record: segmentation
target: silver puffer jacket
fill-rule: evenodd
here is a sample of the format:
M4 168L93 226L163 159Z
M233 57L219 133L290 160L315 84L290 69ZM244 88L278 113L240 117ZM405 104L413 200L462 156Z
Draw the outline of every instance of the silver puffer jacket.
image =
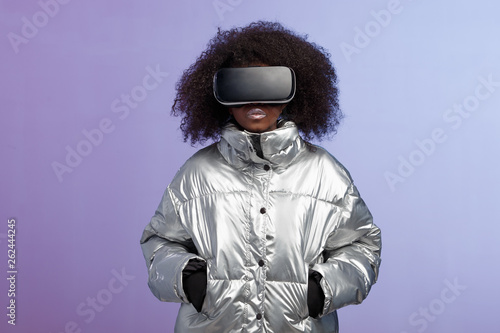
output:
M361 302L377 279L381 245L380 230L372 223L372 217L345 168L322 148L306 145L299 135L295 123L285 122L277 130L260 134L263 159L257 156L249 133L239 130L232 124L225 127L220 142L200 150L185 163L166 190L157 211L144 231L141 242L149 273L149 287L158 300L170 302L182 302L175 326L175 332L338 332L336 309ZM195 257L207 262L207 293L200 313L189 303L183 290L182 272L189 260ZM325 305L319 318L308 317L307 296L308 270L315 270L323 276L320 283L325 295Z

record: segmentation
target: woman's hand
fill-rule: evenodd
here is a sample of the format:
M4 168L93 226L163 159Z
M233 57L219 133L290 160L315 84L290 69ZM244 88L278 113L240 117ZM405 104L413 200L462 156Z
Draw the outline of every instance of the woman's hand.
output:
M320 314L321 314L323 309L325 296L320 284L320 281L322 277L321 274L315 271L311 271L309 274L308 285L308 290L307 301L309 312L309 316L316 318Z
M196 259L190 260L183 272L183 288L189 302L191 302L197 311L201 313L202 306L206 295L207 281L206 263Z

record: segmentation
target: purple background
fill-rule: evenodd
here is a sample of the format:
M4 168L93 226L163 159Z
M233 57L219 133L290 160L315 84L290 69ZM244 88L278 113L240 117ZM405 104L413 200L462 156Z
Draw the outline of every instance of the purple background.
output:
M169 115L178 76L196 59L218 27L227 28L244 25L258 19L277 20L328 49L339 73L342 107L347 116L334 139L320 142L349 169L383 232L383 259L380 278L364 304L339 310L341 332L411 333L416 332L498 332L499 231L499 123L500 83L499 4L492 1L385 1L259 1L251 0L181 1L66 1L45 0L1 1L0 92L1 159L0 194L0 277L0 332L172 332L178 304L161 303L148 291L146 270L138 240L175 172L198 148L182 142L178 119ZM16 326L7 325L7 219L16 218L17 237ZM127 107L121 100L123 94L133 94L136 102ZM76 159L66 160L69 150L78 150L86 156ZM156 81L146 75L155 70L162 72ZM53 163L68 168L58 176ZM108 132L100 135L94 130L101 126ZM94 134L92 144L84 133Z

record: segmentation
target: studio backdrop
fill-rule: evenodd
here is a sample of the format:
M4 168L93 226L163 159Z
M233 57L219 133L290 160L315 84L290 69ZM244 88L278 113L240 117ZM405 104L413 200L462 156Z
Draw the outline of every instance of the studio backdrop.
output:
M339 309L341 333L498 332L499 227L500 78L499 3L495 1L408 0L316 1L210 0L159 1L0 0L0 259L0 332L47 333L172 332L179 304L159 302L147 287L147 271L138 240L153 214L165 189L185 160L202 147L183 142L179 118L170 116L177 80L202 52L219 27L227 29L259 20L277 21L328 50L338 73L341 107L346 116L334 137L318 142L348 168L382 232L383 246L379 280L364 303Z

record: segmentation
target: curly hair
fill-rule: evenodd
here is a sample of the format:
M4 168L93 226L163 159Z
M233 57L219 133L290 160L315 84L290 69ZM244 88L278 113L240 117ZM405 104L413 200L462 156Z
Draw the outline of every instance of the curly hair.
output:
M343 115L339 107L336 71L329 59L330 54L323 48L306 40L308 36L301 36L283 27L280 23L259 21L244 27L224 31L219 28L217 35L209 41L207 48L189 68L185 70L176 85L177 93L172 109L172 116L183 116L180 127L183 133L185 143L189 138L192 144L203 143L208 139L218 140L223 126L227 123L230 117L227 107L217 102L213 94L213 76L219 69L227 67L242 67L257 63L273 66L286 66L292 68L296 75L296 95L283 111L282 118L294 121L305 140L316 139L320 140L327 135L336 133L336 129Z

